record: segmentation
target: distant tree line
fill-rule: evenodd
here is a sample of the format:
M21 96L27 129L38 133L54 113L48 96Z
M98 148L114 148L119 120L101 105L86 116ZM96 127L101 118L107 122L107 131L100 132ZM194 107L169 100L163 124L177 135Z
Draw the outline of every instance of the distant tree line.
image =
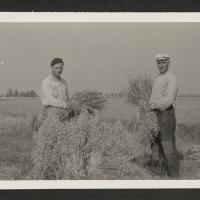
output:
M126 96L125 92L121 92L117 93L112 92L110 93L106 93L104 94L105 98L112 98L117 99L124 98ZM182 97L200 97L200 94L198 93L194 93L188 94L190 93L182 94L184 93L180 94L177 96Z
M6 95L0 95L0 96L11 97L38 97L37 93L33 90L28 91L30 90L23 92L25 91L19 91L16 89L14 90L10 89L4 94Z
M183 94L179 94L179 97L200 97L200 94L198 93L189 94L185 94L181 93Z

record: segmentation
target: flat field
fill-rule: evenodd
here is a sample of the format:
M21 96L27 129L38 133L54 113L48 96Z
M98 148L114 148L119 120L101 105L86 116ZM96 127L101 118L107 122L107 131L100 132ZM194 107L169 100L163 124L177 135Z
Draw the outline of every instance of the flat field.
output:
M199 123L200 121L200 97L179 97L177 101L176 108L177 123ZM20 100L0 100L0 111L1 113L5 113L13 115L29 115L42 113L41 112L42 107L40 101L37 97L36 99ZM104 109L105 114L112 118L120 119L125 120L131 120L131 119L136 117L137 113L137 109L138 108L127 105L126 101L123 99L109 99L107 104L105 110Z
M31 154L32 144L32 131L30 126L31 116L41 113L42 106L39 99L31 99L27 100L1 100L0 103L0 142L0 157L1 161L0 168L0 179L8 180L17 179L26 179L32 166ZM178 97L176 108L177 122L177 129L176 133L177 139L177 145L179 150L183 155L183 159L180 166L182 174L181 179L200 179L200 97ZM125 120L125 121L134 119L137 115L137 108L127 105L124 99L109 99L105 109L103 112L108 116L113 119Z

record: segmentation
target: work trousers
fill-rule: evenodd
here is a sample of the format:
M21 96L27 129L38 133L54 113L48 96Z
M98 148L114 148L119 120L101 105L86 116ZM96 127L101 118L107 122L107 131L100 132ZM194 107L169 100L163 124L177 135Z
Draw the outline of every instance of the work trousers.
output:
M154 145L157 145L159 152L159 165L161 172L167 172L168 176L171 177L177 178L180 176L179 169L179 158L178 153L176 147L175 139L176 123L175 111L173 106L171 106L167 109L162 111L158 110L154 110L158 118L160 129L158 136L158 137L155 138Z

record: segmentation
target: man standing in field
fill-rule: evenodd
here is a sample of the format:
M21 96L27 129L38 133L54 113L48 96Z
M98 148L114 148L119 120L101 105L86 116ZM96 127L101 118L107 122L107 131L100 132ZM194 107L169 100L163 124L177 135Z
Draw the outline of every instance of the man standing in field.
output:
M42 103L44 107L44 110L43 117L46 118L50 110L57 113L67 108L67 103L69 99L66 81L61 77L61 75L63 71L64 63L62 59L60 58L54 58L51 62L51 74L43 81L42 86L42 94L41 92Z
M176 121L175 114L175 102L178 91L177 83L176 80L176 76L172 74L169 70L170 60L170 56L166 55L157 55L156 60L159 72L159 74L156 79L153 85L152 91L149 103L151 108L156 114L158 118L160 129L159 135L155 139L155 143L158 147L159 151L160 173L166 171L169 177L173 177L175 178L180 176L179 171L179 158L176 147L175 140Z

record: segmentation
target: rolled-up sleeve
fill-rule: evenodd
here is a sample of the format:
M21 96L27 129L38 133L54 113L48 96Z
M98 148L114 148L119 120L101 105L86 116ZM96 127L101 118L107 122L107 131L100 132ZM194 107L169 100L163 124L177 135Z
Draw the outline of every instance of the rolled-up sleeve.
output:
M61 100L54 97L52 89L50 86L49 82L45 80L44 82L43 80L42 87L42 92L41 96L42 100L42 104L45 106L51 105L52 106L65 108L67 107L66 103Z
M159 109L164 110L166 109L173 104L176 99L177 94L178 92L177 81L175 76L170 76L169 79L168 84L166 89L166 93L164 97L165 98L159 99L161 100L157 101L154 102Z

